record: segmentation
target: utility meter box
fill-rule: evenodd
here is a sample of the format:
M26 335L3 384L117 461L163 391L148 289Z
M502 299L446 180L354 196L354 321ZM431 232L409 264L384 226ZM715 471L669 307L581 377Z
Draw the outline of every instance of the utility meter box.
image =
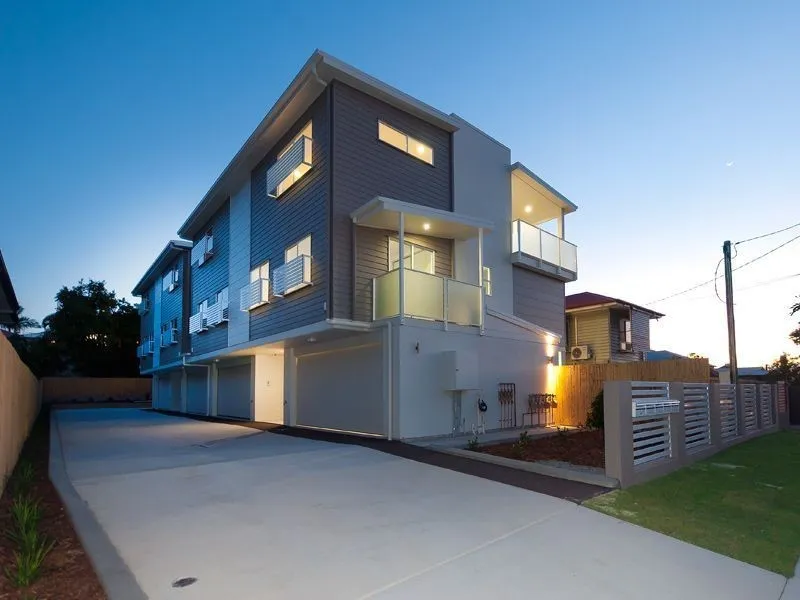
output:
M473 353L459 350L441 352L441 372L443 380L443 389L451 391L479 389L478 380L478 364L477 355Z

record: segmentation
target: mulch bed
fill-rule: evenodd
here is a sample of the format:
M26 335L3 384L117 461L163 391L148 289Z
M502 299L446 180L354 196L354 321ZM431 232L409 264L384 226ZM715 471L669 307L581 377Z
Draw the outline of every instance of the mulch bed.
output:
M560 433L546 437L532 438L525 446L516 442L482 446L477 451L502 457L533 462L538 461L550 460L561 461L577 465L604 468L604 442L603 431L599 430Z
M77 537L63 505L48 476L50 418L48 410L44 407L23 449L20 460L26 460L34 466L35 475L31 491L32 495L40 500L43 512L39 530L56 543L44 562L39 580L27 588L21 589L14 587L6 577L4 569L0 569L0 600L106 600L106 595L80 542ZM12 566L14 547L5 534L10 528L11 520L9 510L12 500L11 486L9 482L0 501L0 566Z

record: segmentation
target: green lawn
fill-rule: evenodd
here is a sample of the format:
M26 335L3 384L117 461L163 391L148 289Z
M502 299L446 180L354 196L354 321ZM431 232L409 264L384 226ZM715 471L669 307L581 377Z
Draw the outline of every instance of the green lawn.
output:
M787 576L792 576L800 553L800 432L780 432L749 441L659 479L624 490L617 490L587 501L585 505L596 510Z

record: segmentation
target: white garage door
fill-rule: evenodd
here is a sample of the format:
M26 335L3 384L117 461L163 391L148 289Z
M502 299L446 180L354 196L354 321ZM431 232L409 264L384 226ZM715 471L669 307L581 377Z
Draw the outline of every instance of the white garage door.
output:
M251 420L251 365L248 363L232 366L220 367L218 371L217 402L217 415L222 416Z
M301 356L297 360L297 424L302 425L365 433L384 434L383 368L382 349L380 343Z

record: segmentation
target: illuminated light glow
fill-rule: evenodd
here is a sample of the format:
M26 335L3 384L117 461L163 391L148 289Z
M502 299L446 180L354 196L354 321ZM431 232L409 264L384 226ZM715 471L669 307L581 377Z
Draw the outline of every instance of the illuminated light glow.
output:
M431 225L429 225L431 224L426 222L424 223L423 224L423 229L426 231L430 230Z
M532 211L532 206L528 205L524 208L525 213L526 213L530 214Z
M301 173L299 169L295 169L294 172L294 176L295 178L299 178L301 175Z
M419 143L418 143L416 147L416 150L418 154L423 154L425 151L425 147L423 144Z

